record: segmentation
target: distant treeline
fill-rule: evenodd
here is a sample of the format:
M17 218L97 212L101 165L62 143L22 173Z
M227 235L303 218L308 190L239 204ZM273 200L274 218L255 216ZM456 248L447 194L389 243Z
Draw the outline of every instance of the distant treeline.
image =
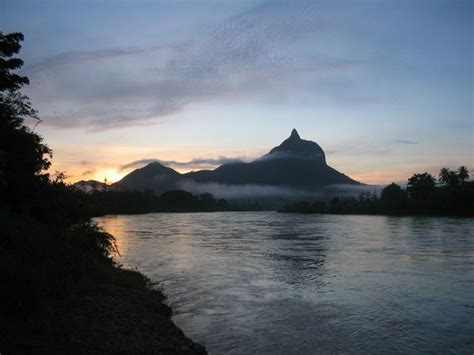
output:
M428 173L415 174L408 179L407 187L403 188L395 183L386 186L379 195L375 193L363 192L357 198L344 196L336 197L328 201L304 201L287 205L279 212L300 213L356 214L417 215L441 215L474 216L474 181L469 181L469 170L463 166L456 171L451 171L446 168L441 169L438 180Z
M103 191L96 191L89 194L83 193L81 197L87 209L90 216L99 216L107 214L135 214L157 212L203 212L224 211L229 209L229 205L225 199L217 199L212 195L208 193L197 195L181 190L174 190L166 192L159 196L155 195L152 190L136 191L131 191L105 190Z

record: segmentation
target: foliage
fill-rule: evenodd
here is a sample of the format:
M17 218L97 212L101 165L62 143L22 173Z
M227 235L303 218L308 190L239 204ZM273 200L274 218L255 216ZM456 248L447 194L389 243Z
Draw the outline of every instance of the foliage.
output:
M25 84L29 84L28 78L24 77L12 72L14 70L18 69L23 65L23 61L19 58L11 58L13 55L18 53L21 48L20 42L23 41L24 37L22 33L12 33L5 35L0 31L0 91L10 90L11 91L15 91L21 88Z
M407 187L407 191L410 197L414 200L426 199L434 190L436 186L436 181L434 177L430 174L425 172L420 174L415 174L408 179Z
M2 234L0 241L0 273L2 280L2 293L1 311L11 313L24 313L40 309L49 297L62 297L67 294L73 285L88 278L96 278L98 264L113 266L110 256L117 252L114 237L102 231L94 224L86 222L66 228L62 226L43 224L34 219L12 213L8 211L2 211L0 223Z
M228 206L227 202L222 199L215 199L213 195L209 193L201 194L197 196L182 190L174 190L163 193L158 199L158 211L181 212L185 211L196 212L206 212L222 210L226 210Z
M444 187L449 188L456 188L458 185L466 183L469 178L469 172L466 166L460 166L457 171L451 171L446 168L441 168L439 175L439 181Z
M469 178L469 172L466 166L462 166L458 168L457 172L457 176L459 180L461 183L465 183Z
M388 213L392 213L397 214L402 213L406 209L407 205L407 192L398 185L394 183L387 186L382 190L380 198L380 202L382 210Z
M406 190L394 183L386 186L379 196L368 193L362 193L358 199L353 197L336 197L329 201L301 202L285 206L281 211L286 212L311 213L358 214L381 214L404 215L422 214L468 216L474 215L474 181L469 181L469 170L464 165L455 172L445 168L441 169L439 176L440 185L437 186L434 177L427 173L415 174L408 179Z
M43 144L43 139L31 129L24 125L24 120L28 118L38 121L37 112L32 108L28 97L18 91L24 84L28 84L28 78L14 74L13 70L20 68L24 64L20 58L10 58L19 52L21 47L20 43L23 39L23 35L19 33L4 35L0 31L0 192L3 202L19 209L29 209L28 202L33 199L37 190L47 182L48 175L43 172L49 168L52 152L47 145Z
M226 201L222 199L217 199L209 193L198 195L194 195L188 192L180 190L175 190L166 192L160 196L156 196L151 190L140 191L136 190L121 191L117 190L105 190L101 191L95 191L89 194L82 194L82 200L87 209L89 216L99 216L107 214L134 214L156 212L201 212L220 211L229 209Z

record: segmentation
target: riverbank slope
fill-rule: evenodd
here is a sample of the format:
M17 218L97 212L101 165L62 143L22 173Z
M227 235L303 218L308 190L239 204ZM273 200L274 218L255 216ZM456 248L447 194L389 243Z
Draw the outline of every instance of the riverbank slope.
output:
M148 278L137 271L124 269L111 258L119 253L114 238L89 220L72 225L45 224L35 219L0 208L0 274L2 281L0 285L0 354L104 354L108 353L187 354L207 354L204 347L191 341L171 320L171 309L165 303L165 297L159 290L153 289Z
M58 294L43 300L41 307L30 308L27 303L21 318L16 311L10 315L2 313L0 348L2 354L28 353L35 354L98 354L111 353L184 354L207 354L205 347L190 340L171 320L172 309L164 303L166 297L158 290L152 289L147 278L138 272L123 269L110 265L101 271L107 275L107 280L85 280L76 285L65 294Z

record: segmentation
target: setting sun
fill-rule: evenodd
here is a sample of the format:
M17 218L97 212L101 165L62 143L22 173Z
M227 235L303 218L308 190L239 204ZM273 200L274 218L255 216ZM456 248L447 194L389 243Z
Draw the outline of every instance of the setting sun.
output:
M94 179L101 182L107 180L108 183L114 183L120 180L125 174L113 169L107 169L105 170L99 171L95 174Z

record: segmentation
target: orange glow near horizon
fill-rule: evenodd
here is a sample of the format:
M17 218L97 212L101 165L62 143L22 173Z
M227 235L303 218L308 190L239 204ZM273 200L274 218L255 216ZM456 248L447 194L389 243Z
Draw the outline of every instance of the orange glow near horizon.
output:
M401 172L396 173L392 171L371 171L369 172L362 172L358 173L348 174L351 178L360 182L371 185L387 185L393 182L404 181L409 177L409 173Z
M100 170L94 174L94 175L93 179L99 181L103 182L103 181L107 180L108 183L114 183L118 181L124 177L127 173L125 172L120 172L115 169L103 169L105 170Z

